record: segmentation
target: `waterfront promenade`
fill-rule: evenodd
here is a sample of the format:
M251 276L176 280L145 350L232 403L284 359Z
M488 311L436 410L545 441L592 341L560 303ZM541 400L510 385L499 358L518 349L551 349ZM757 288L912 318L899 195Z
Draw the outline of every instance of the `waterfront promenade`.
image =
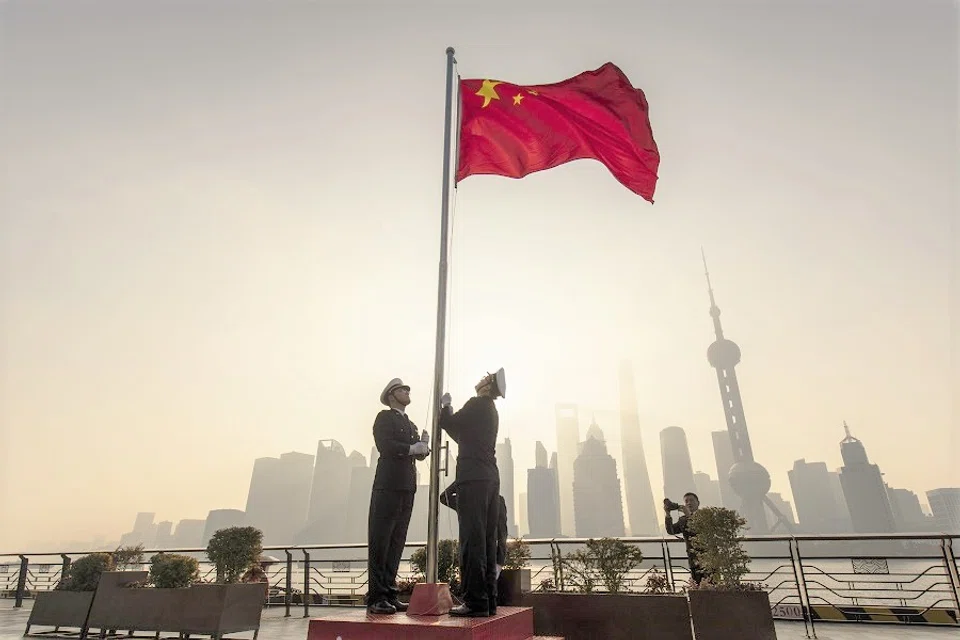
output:
M881 625L830 623L818 623L816 629L816 637L820 640L939 640L956 639L960 634L956 628L913 627L902 625ZM283 607L264 609L258 640L306 640L309 619L297 614L285 618ZM25 602L22 609L13 609L11 600L0 600L0 640L12 640L22 638L30 610L30 603ZM805 640L807 636L802 622L776 621L778 640ZM310 617L319 618L339 612L339 607L319 607ZM229 638L246 639L252 638L252 633L235 634ZM162 638L175 638L178 636L165 634ZM154 638L152 634L137 637Z

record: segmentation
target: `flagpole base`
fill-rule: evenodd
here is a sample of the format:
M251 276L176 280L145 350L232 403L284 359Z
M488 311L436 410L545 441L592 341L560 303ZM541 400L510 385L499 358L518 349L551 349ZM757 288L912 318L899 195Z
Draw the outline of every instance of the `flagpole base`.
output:
M448 583L417 583L410 599L407 615L439 616L448 614L453 607L453 601Z

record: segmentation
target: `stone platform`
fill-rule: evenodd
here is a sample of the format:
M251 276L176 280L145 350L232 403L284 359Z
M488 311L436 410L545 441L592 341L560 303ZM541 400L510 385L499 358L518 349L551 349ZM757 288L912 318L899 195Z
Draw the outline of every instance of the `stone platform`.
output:
M534 640L533 609L524 607L499 607L496 616L477 618L461 618L449 616L413 616L402 613L391 615L369 615L365 609L343 610L309 621L307 640L369 640L387 638L394 640Z

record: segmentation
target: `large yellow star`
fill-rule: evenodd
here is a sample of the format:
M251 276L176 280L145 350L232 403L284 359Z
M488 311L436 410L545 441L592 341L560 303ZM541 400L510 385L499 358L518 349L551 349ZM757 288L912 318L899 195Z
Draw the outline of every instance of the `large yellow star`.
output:
M495 89L496 85L501 84L501 82L488 80L483 80L481 88L477 91L475 95L485 98L481 108L486 108L492 100L499 100L500 98Z

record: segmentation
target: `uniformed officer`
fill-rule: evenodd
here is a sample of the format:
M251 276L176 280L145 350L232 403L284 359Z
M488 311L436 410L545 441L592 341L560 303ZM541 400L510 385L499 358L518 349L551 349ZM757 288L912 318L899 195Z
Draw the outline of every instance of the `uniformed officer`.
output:
M500 486L496 455L499 419L494 400L505 395L505 371L501 368L496 374L487 374L476 386L477 397L469 399L456 414L451 410L449 394L444 394L441 403L440 425L458 445L456 483L459 523L460 567L464 604L449 611L453 616L485 617L496 613L497 599L497 528L499 517L499 494Z
M405 413L405 408L410 402L410 387L396 377L385 387L380 396L380 402L389 407L376 416L373 432L379 455L370 504L368 523L368 574L369 582L367 600L368 611L377 614L391 614L408 609L406 605L399 602L396 577L405 543L416 491L416 477L415 460L424 460L429 453L429 437L425 430L418 436L417 428Z

